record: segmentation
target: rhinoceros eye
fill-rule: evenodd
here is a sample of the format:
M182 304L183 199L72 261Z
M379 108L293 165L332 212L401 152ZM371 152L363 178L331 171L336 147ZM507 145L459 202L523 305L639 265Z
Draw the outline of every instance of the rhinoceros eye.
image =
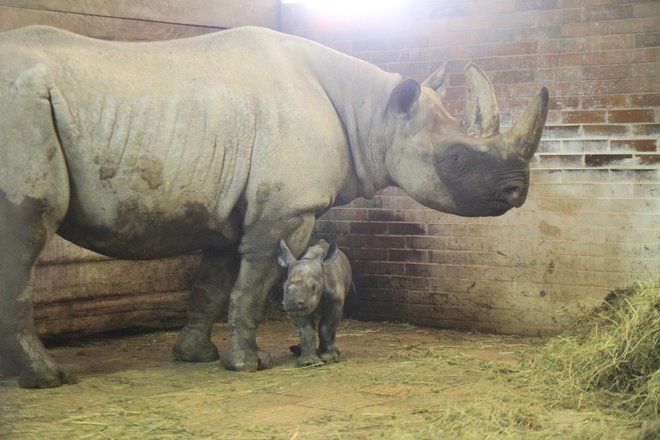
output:
M460 155L456 153L452 153L450 157L452 161L456 162L460 160Z

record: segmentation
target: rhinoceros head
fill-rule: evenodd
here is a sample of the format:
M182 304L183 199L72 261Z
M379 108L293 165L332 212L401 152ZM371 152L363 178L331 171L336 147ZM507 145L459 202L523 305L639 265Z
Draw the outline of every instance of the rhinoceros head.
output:
M466 69L466 99L464 117L462 123L450 116L441 102L445 73L443 65L420 86L415 80L405 79L396 86L390 96L388 108L393 126L385 160L390 179L419 202L433 209L463 216L498 216L515 207L520 207L526 199L529 183L529 163L539 143L547 114L549 92L543 87L522 116L505 135L499 132L499 113L492 85L483 71L471 63Z

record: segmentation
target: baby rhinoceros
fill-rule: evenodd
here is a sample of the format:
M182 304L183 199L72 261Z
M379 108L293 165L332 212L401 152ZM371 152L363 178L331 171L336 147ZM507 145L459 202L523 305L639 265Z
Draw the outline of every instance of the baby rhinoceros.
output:
M301 345L289 347L298 357L296 365L305 366L338 361L340 352L335 346L335 338L336 330L342 316L345 295L352 284L352 277L350 264L346 256L334 244L330 245L323 239L307 250L300 260L296 260L284 241L281 239L278 261L281 266L288 268L287 278L284 284L283 307L288 314L292 316L300 334ZM317 350L313 313L318 309L321 317L318 330L320 342Z

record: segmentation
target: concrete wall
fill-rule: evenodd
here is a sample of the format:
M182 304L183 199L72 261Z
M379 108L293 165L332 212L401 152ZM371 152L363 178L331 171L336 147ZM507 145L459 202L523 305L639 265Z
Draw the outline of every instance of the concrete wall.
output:
M336 240L347 250L353 263L358 293L347 302L348 311L356 318L405 321L434 326L529 334L556 332L566 326L582 309L598 303L610 289L660 276L660 229L658 149L660 91L659 54L660 2L601 0L545 0L435 1L409 0L398 9L366 12L350 8L320 11L292 1L282 7L282 29L323 43L389 70L422 80L443 61L448 61L449 83L445 102L454 116L462 113L464 90L463 68L470 59L485 69L493 80L505 126L521 112L542 84L549 88L553 103L543 140L532 166L531 189L526 206L498 218L461 218L424 209L400 191L387 189L370 201L359 200L346 207L332 209L317 223L317 236Z

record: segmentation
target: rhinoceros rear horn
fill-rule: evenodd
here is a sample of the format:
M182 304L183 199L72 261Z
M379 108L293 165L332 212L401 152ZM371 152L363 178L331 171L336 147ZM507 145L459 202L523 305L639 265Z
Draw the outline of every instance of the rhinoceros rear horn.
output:
M443 97L446 91L445 83L446 71L446 62L445 62L421 84L421 86L430 88L436 91L436 92L440 98L444 98Z
M516 152L526 160L530 160L533 156L537 148L541 138L547 115L549 95L546 87L542 87L539 92L520 119L515 123L510 131L505 135L505 141L510 149Z
M488 137L499 133L499 112L494 91L491 82L483 71L471 62L466 68L465 74L466 78L466 94L464 118L464 127L467 133L476 137Z

